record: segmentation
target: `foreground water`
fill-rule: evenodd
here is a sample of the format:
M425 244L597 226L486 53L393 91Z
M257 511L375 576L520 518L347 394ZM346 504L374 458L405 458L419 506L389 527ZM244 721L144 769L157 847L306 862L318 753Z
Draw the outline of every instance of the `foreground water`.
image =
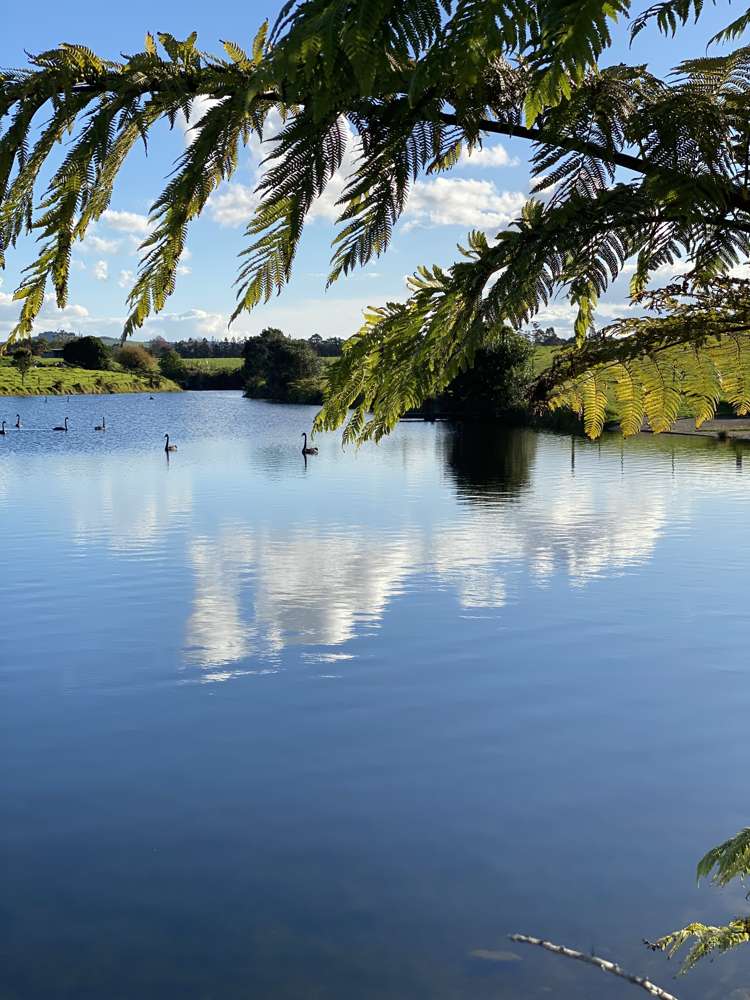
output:
M723 920L745 910L742 890L697 889L692 873L698 856L748 822L747 556L750 530L742 453L726 445L678 438L608 439L597 445L555 436L405 424L382 446L343 451L333 436L319 439L320 454L305 464L298 448L314 411L249 402L232 393L2 400L6 420L20 410L25 427L0 439L0 885L0 998L6 1000L178 1000L408 998L618 998L636 990L589 969L506 942L512 930L538 934L614 958L687 998L746 997L750 960L740 952L673 983L674 967L640 944L691 919ZM168 462L162 448L167 430L180 449ZM49 430L68 415L69 434ZM92 431L105 415L106 434Z

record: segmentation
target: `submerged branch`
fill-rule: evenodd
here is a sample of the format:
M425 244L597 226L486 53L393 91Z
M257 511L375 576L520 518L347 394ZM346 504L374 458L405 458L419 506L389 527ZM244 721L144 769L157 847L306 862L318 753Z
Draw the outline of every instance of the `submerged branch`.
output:
M615 963L592 955L587 954L537 938L520 934L511 934L509 939L518 943L524 943L538 946L552 953L584 962L624 979L648 992L651 996L656 997L660 1000L677 1000L676 997L659 987L646 978L629 974Z

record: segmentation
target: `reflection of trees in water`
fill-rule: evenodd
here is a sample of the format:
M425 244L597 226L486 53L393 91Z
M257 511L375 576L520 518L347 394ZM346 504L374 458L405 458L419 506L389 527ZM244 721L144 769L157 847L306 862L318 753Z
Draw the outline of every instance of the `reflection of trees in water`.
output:
M444 438L445 464L459 492L470 495L480 493L488 497L516 498L530 487L540 436L537 432L523 428L511 428L479 423L468 423L452 426ZM576 453L581 459L594 448L602 456L617 452L623 464L642 455L669 455L673 469L682 461L688 470L698 459L719 464L733 463L739 472L743 466L743 451L749 447L745 441L720 441L712 437L643 434L624 440L621 435L612 433L592 442L581 436L569 436L570 471L575 471ZM553 435L559 439L566 439L565 435Z
M496 425L474 423L454 426L446 438L446 467L450 472L459 491L473 492L479 489L492 495L502 494L512 498L529 487L539 436L532 430L500 427Z
M588 442L584 437L578 439L582 446L594 446L607 453L617 450L622 451L627 455L648 454L667 454L676 459L683 458L694 460L703 459L721 464L735 462L738 456L741 464L742 455L750 450L750 443L744 440L732 439L721 439L708 435L689 435L664 433L658 434L644 433L625 439L617 432L605 434L596 442Z

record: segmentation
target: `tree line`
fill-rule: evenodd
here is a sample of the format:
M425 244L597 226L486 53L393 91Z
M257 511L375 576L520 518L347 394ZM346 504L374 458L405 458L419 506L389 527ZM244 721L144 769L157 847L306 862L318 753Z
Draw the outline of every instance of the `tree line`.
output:
M221 339L207 338L191 338L170 342L162 337L158 337L149 342L149 348L157 357L169 349L173 350L181 357L186 359L239 358L243 356L247 339L225 338ZM305 341L314 353L323 357L340 356L344 342L343 338L337 337L324 338L315 333Z
M147 375L160 375L187 389L243 389L247 397L318 405L324 401L327 379L328 359L334 360L341 355L345 342L342 338L314 335L306 339L292 338L278 328L268 327L259 334L242 340L194 338L171 343L161 336L147 343L107 344L101 338L58 331L33 337L17 346L11 355L24 379L35 358L51 347L61 348L63 363L92 370L106 370L114 364ZM543 329L535 323L522 335L506 329L493 343L479 349L471 367L463 367L441 391L423 400L414 412L424 416L463 419L528 419L526 397L533 373L531 360L535 346L557 346L564 342L551 327ZM236 368L199 366L190 362L223 358L242 358L242 364Z

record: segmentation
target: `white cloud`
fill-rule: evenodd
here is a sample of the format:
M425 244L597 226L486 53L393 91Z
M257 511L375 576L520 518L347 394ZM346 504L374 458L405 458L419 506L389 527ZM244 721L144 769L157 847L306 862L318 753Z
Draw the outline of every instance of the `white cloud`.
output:
M107 239L99 236L94 232L89 231L85 238L78 248L81 252L87 253L114 254L118 252L121 246L121 241Z
M262 144L254 135L249 144L253 174L250 185L233 180L224 184L211 196L208 205L212 218L222 226L235 227L247 225L260 199L255 191L267 168L261 161L273 152L273 136L277 134L283 125L276 112L270 115L265 128L265 140ZM307 216L308 221L319 219L335 222L341 211L341 206L337 205L356 162L360 147L350 126L344 121L342 126L346 135L346 148L341 166L330 179L322 195L315 200Z
M120 288L128 288L132 285L134 277L134 271L124 269L119 271L118 284Z
M600 302L596 307L595 314L606 319L614 319L638 314L639 310L627 302Z
M204 336L215 336L219 335L224 336L228 335L228 318L225 314L219 313L211 313L204 310L194 309L178 315L174 318L178 322L193 321L197 332Z
M56 307L51 314L56 318L65 319L87 319L90 315L89 310L84 306L75 303L69 305L62 309Z
M681 258L670 263L666 263L657 268L652 272L651 281L657 283L668 282L673 279L681 277L691 271L695 265L693 261ZM746 278L750 276L750 261L745 261L731 267L728 271L728 276L735 278ZM621 274L631 274L635 272L636 266L635 261L629 261L623 266Z
M108 280L108 263L103 259L96 262L93 273L96 280L100 281L104 281Z
M231 227L243 226L248 223L258 203L258 197L252 187L236 182L230 182L223 185L216 194L212 195L208 203L208 207L212 217L220 226Z
M238 318L232 328L232 333L242 337L257 334L266 326L277 326L291 336L307 338L316 332L325 337L333 336L348 337L362 326L364 311L371 306L382 305L389 296L374 294L374 290L366 297L339 298L329 295L300 299L295 302L283 298L275 300L257 309L251 314Z
M190 267L183 265L178 265L177 270L177 274L184 276L189 275L193 272Z
M566 301L551 303L538 312L532 319L543 327L554 325L562 335L571 334L577 312L577 308ZM609 321L627 316L638 315L640 311L625 301L616 302L605 301L597 303L594 316L597 326L605 325Z
M505 148L500 144L480 146L471 151L464 147L457 166L464 167L493 168L515 166L519 164L519 159L510 156Z
M87 319L90 315L88 309L80 304L70 304L61 309L56 306L54 293L49 293L45 295L44 304L40 313L40 317L60 319Z
M78 327L91 321L90 315L86 307L75 303L67 305L63 310L56 307L54 293L49 293L45 296L42 308L34 327L34 332L39 332L53 327L70 326ZM4 339L17 322L20 303L13 300L13 296L8 293L0 292L0 340Z
M346 147L341 166L330 179L323 194L314 202L308 217L310 219L322 218L332 222L337 220L344 206L338 204L350 177L356 168L361 151L361 145L348 124L344 122L346 135Z
M499 191L490 180L450 179L440 177L432 180L417 181L413 187L406 215L410 229L418 225L460 225L466 227L501 228L514 219L527 197L519 192ZM267 141L281 129L281 120L270 115L266 131L266 141L262 144L253 136L249 145L253 175L250 184L233 181L225 184L211 197L208 208L213 219L222 226L235 227L247 225L260 199L256 191L266 169L261 160L273 151L273 143ZM341 166L330 179L322 195L315 200L307 216L309 222L318 219L334 222L342 212L340 201L350 176L356 168L361 149L359 141L349 124L344 121L343 126L346 136L346 148ZM476 148L471 154L464 151L459 164L479 168L511 166L516 163L501 144Z
M415 182L405 215L406 227L449 225L492 229L504 227L516 217L527 196L519 192L499 191L491 181L441 178ZM209 199L208 207L212 218L221 226L238 227L247 225L260 201L256 188L266 170L261 159L273 151L273 143L267 142L281 127L280 120L269 117L266 142L262 144L254 136L249 145L254 172L250 184L235 181L227 182ZM351 127L345 121L346 149L341 166L330 179L322 195L315 200L307 216L309 222L319 219L335 223L343 209L339 202L360 155L361 146ZM461 158L461 165L481 168L511 166L516 163L501 144L475 149L470 155L465 151Z
M506 226L517 217L527 197L522 192L499 191L491 181L467 179L450 179L440 177L432 180L416 181L404 216L407 230L418 226L429 227L447 225L459 225L465 228L494 229Z
M144 328L148 337L160 334L169 339L180 339L192 336L209 337L222 337L229 336L228 323L229 318L228 314L197 309L190 309L179 313L166 312L153 317L146 321ZM233 330L232 336L237 336Z
M260 200L256 186L262 176L262 170L257 172L254 185L248 185L238 182L227 182L209 199L208 206L212 218L222 226L229 227L247 226ZM341 206L337 205L346 183L346 166L342 164L342 168L333 175L322 195L314 201L307 215L308 223L320 219L335 221L341 212Z
M652 274L652 279L670 279L686 273L692 269L693 265L691 262L682 259L678 259L670 263L666 263L655 269Z
M144 236L148 234L151 228L148 217L144 215L127 211L120 211L107 209L102 215L101 219L108 227L119 232Z

